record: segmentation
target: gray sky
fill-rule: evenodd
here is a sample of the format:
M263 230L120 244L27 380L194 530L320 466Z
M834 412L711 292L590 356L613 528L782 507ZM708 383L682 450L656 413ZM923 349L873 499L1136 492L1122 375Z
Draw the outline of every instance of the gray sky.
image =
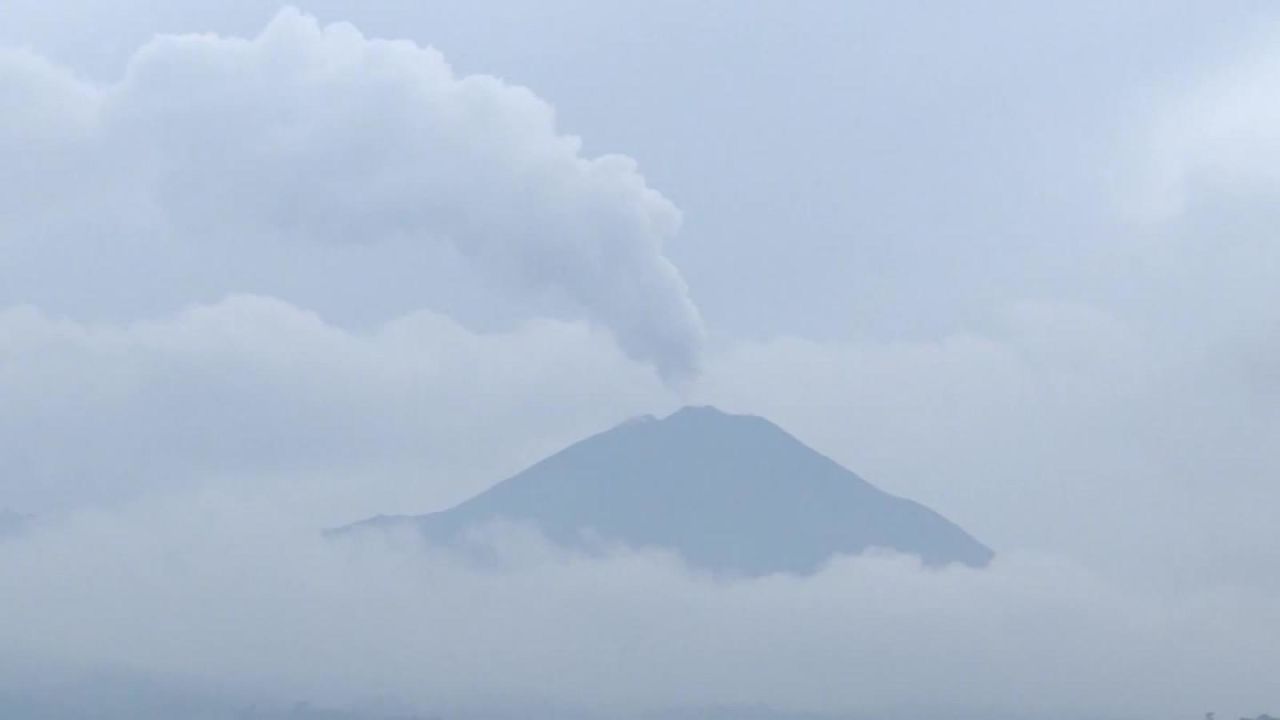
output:
M0 590L23 588L0 632L56 664L65 655L147 669L175 662L165 647L97 655L93 603L43 611L68 588L98 582L97 565L148 578L147 539L173 547L182 568L213 561L182 519L205 517L209 538L288 536L257 570L216 563L174 593L207 591L322 564L306 530L382 512L426 512L459 500L577 438L630 416L699 401L769 417L879 486L933 506L1011 559L983 579L925 576L898 565L841 564L807 587L707 587L661 559L621 557L592 572L635 575L617 593L654 586L670 607L620 607L616 621L693 602L730 617L701 651L821 599L823 582L842 590L884 579L886 606L919 590L958 598L951 626L919 607L898 621L943 644L977 643L974 627L1011 635L984 607L1077 624L1078 647L1026 641L994 643L990 670L940 698L1018 710L994 688L1024 662L1057 669L1018 682L1050 712L1261 712L1280 705L1247 669L1276 644L1280 484L1280 246L1274 236L1280 161L1280 9L1267 3L816 3L360 2L314 2L292 12L255 0L216 3L10 0L0 27L0 331L0 507L43 517L39 539L0 540ZM858 706L857 692L810 708L821 674L762 684L768 663L743 661L705 699L836 711ZM568 704L630 705L638 695L679 698L680 683L656 676L588 698L553 683L547 695ZM517 574L528 588L590 582L572 560L542 558ZM809 626L791 637L796 655L859 663ZM307 693L334 669L320 661L260 674ZM1113 666L1091 666L1084 641L1120 634L1129 640ZM1128 693L1106 688L1106 671L1164 656ZM122 633L164 598L123 586L110 603L144 608L119 620ZM1079 707L1059 678L1091 668L1096 706ZM413 683L406 656L376 664L394 695ZM203 678L240 665L236 647L186 669ZM564 654L566 672L585 669L618 638ZM234 607L267 619L286 602L266 592ZM903 651L920 684L956 674ZM375 628L353 621L341 637L394 633L408 613ZM44 647L29 629L64 619L71 630ZM341 572L325 564L316 588L343 597ZM547 615L526 648L551 641L564 618ZM452 577L461 599L490 581ZM510 696L540 686L513 669ZM197 618L174 616L175 626L211 633ZM868 709L903 699L887 689ZM314 621L332 624L337 600ZM657 649L635 663L667 662Z

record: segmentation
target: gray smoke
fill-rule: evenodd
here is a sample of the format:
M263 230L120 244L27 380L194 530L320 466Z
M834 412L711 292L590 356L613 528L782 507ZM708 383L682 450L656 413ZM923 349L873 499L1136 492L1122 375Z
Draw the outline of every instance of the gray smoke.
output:
M368 39L347 23L323 26L310 17L286 8L254 39L208 36L160 36L135 53L121 82L101 88L27 53L0 55L0 93L20 109L0 122L0 147L12 161L0 170L0 185L23 228L2 220L8 250L25 255L74 217L95 218L72 230L80 235L117 234L100 249L110 257L127 253L146 237L164 236L166 249L196 241L263 254L262 246L300 241L347 245L396 243L448 249L506 293L563 315L582 315L611 331L628 356L653 364L668 381L694 374L704 330L685 283L662 249L680 227L680 210L646 183L629 157L583 157L578 138L558 132L553 108L531 92L489 76L457 76L438 52L409 42ZM202 258L200 273L213 272L224 260L216 256ZM435 260L418 252L426 285ZM106 229L103 217L123 215L123 228ZM278 275L292 271L284 261Z

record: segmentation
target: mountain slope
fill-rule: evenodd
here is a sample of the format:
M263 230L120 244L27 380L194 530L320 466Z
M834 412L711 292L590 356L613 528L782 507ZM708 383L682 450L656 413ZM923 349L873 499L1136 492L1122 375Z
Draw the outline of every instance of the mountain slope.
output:
M693 567L752 575L777 572L810 573L835 554L855 554L877 546L919 556L927 564L984 566L993 552L948 520L918 503L884 493L762 418L727 414L713 408L691 406L661 420L646 418L633 420L567 448L450 510L422 516L379 517L351 527L415 524L432 541L449 542L468 529L499 519L535 524L554 542L569 545L581 544L586 534L636 547L657 547L677 550Z

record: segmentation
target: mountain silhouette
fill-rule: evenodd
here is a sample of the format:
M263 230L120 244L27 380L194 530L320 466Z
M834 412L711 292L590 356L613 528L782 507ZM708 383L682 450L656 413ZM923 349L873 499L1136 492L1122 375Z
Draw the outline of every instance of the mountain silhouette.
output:
M579 547L593 538L637 547L676 550L692 567L736 574L811 573L836 554L858 554L875 547L915 555L931 567L957 563L981 568L992 560L992 551L942 516L920 504L885 493L761 417L728 414L711 407L687 407L663 419L637 418L574 444L449 510L420 516L381 516L334 531L339 533L361 528L416 525L431 542L451 544L469 529L500 520L536 525L553 543Z

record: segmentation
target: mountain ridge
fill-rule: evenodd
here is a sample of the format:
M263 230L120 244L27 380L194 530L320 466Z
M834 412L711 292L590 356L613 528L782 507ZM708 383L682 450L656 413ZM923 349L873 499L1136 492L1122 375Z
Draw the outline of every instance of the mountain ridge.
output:
M884 492L762 417L729 414L710 406L687 406L663 418L638 416L571 445L452 508L424 515L379 516L336 530L340 533L366 528L414 525L433 543L454 544L469 529L500 520L532 524L556 544L581 547L589 536L634 547L675 550L693 567L753 576L781 572L811 574L836 555L858 554L877 548L913 555L930 567L958 563L974 567L986 566L995 554L958 526L922 504Z

